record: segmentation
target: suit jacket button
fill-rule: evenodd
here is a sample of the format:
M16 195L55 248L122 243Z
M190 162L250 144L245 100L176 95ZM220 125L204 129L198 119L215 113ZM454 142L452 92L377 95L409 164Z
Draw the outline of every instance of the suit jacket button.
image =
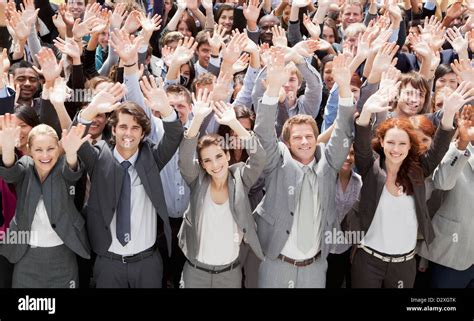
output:
M289 213L291 214L289 215L294 216L294 213L292 212Z
M291 232L287 230L286 232L289 236L290 233Z
M105 226L105 230L108 230L110 228L107 226Z
M247 232L245 228L243 228L243 233L246 233Z
M56 224L52 223L54 224L51 224L51 226L54 230L56 228Z

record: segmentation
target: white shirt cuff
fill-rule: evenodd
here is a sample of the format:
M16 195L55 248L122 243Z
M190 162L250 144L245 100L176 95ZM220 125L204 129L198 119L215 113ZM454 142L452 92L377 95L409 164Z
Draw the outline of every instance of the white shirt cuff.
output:
M177 120L177 117L176 112L172 112L171 114L167 116L162 118L163 121L166 122L173 122Z
M274 105L278 103L279 97L270 97L265 94L264 94L262 98L262 103L268 105Z
M345 98L339 97L339 105L346 106L353 106L354 104L354 99L352 94L351 97Z

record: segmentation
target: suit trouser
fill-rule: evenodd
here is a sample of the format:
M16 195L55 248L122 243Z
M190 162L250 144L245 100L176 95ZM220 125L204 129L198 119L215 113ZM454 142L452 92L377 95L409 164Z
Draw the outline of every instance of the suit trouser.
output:
M259 270L258 282L259 288L324 288L326 283L327 261L326 259L320 256L312 263L303 267L298 267L278 259L270 259L267 257L261 264Z
M96 258L93 270L94 279L97 288L162 288L163 265L161 256L157 248L153 253L153 254L139 261L131 263L123 263L122 261L99 255Z
M430 261L430 266L432 270L432 284L431 284L433 288L474 288L474 265L471 265L471 267L463 271L456 270Z
M412 259L404 262L396 263L383 262L381 259L375 257L361 249L358 248L355 253L352 265L351 275L352 277L352 288L413 288L416 274L416 260Z
M163 248L159 250L161 250L163 254L163 266L164 264L163 273L163 287L167 287L168 280L172 284L174 288L179 288L183 267L186 261L186 258L179 246L179 242L177 236L183 220L182 218L169 218L171 228L172 248L172 252L170 257L167 250ZM161 242L166 248L166 239L163 239L163 242Z
M78 270L76 254L65 245L61 245L52 247L29 247L23 257L14 266L12 281L12 288L79 288L79 283Z
M13 269L14 265L9 262L4 256L0 255L0 288L11 288L12 286L12 279Z
M189 262L186 262L183 269L183 284L184 288L241 288L242 278L242 273L240 265L228 271L217 274L215 274L201 270L190 265ZM230 265L218 266L213 266L200 263L199 266L212 270L222 270Z
M242 264L243 276L243 286L246 288L258 288L258 270L260 265L262 261L257 257L251 248L248 244L242 242L241 247L240 245L239 260Z
M350 263L351 247L348 250L340 254L336 254L330 253L327 258L328 264L328 268L326 276L326 288L341 288L345 280L345 288L351 288L351 261Z

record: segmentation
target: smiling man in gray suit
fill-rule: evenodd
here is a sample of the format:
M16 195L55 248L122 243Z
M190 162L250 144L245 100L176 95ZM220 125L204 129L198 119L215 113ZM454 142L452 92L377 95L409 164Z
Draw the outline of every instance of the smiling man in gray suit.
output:
M89 236L92 248L97 255L93 273L98 288L159 288L162 284L163 263L157 247L157 240L160 232L164 230L169 254L171 251L171 231L162 183L160 177L160 172L175 153L183 137L183 127L174 110L167 104L162 104L162 108L158 110L163 120L164 135L158 144L152 143L147 137L151 130L150 120L142 108L132 102L127 102L111 107L109 101L119 94L112 94L117 84L111 89L106 89L98 94L87 108L83 110L78 118L83 124L90 124L97 114L108 112L116 108L108 120L112 130L114 143L111 147L103 141L93 145L86 141L77 152L91 179L90 197L85 208Z
M282 135L285 143L278 142L275 130L279 92L288 79L284 64L283 54L273 52L267 75L267 89L258 107L255 131L267 153L267 163L264 170L266 194L256 210L258 233L262 248L266 257L259 270L259 287L317 287L321 288L325 287L327 264L326 259L330 244L325 244L324 239L325 233L331 231L335 221L335 189L337 174L348 154L352 141L353 115L354 111L353 96L350 89L351 76L346 59L341 56L334 60L334 77L339 86L339 109L335 128L327 145L317 145L318 130L314 119L307 115L296 115L287 120L284 126Z

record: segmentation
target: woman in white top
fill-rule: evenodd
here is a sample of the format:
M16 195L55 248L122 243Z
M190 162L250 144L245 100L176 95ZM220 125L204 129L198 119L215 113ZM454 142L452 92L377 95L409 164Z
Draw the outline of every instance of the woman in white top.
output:
M471 86L465 82L447 99L449 103L444 106L444 114L431 147L424 153L420 152L420 143L412 124L405 118L395 118L387 120L378 127L372 147L370 143L372 135L370 124L371 114L388 110L390 101L397 92L398 83L383 86L367 100L356 123L356 133L354 145L356 166L363 180L359 204L346 216L346 223L351 231L359 231L361 240L354 255L352 269L352 286L357 288L364 287L412 288L416 273L416 263L414 258L417 235L419 231L428 245L433 241L434 235L426 203L424 179L432 173L448 149L451 139L454 134L453 122L455 114L466 102L472 99Z
M245 129L237 119L233 107L223 102L214 103L215 118L220 124L227 125L234 131L245 146L249 157L245 163L241 162L229 166L230 156L228 149L241 147L235 141L225 142L223 137L218 135L205 135L198 142L199 130L203 120L212 111L210 99L211 95L206 89L199 91L198 100L194 98L194 118L179 148L179 164L182 176L191 189L191 199L178 236L180 246L187 259L183 272L183 286L188 288L203 287L241 287L242 277L238 259L241 242L247 243L259 258L264 259L256 233L248 193L260 175L265 164L265 153L255 136ZM197 150L197 159L194 157Z
M72 127L69 134L64 130L61 145L66 154L63 155L56 132L50 126L42 124L33 128L28 135L28 156L23 156L17 161L14 150L20 136L20 127L16 125L15 115L0 116L0 147L2 154L0 165L0 176L7 182L15 185L17 197L16 212L10 224L6 242L0 245L0 252L14 265L12 287L17 288L78 288L78 272L76 254L84 258L90 259L90 250L84 226L84 220L74 205L74 186L83 173L76 154L81 145L89 136L83 137L85 126Z

